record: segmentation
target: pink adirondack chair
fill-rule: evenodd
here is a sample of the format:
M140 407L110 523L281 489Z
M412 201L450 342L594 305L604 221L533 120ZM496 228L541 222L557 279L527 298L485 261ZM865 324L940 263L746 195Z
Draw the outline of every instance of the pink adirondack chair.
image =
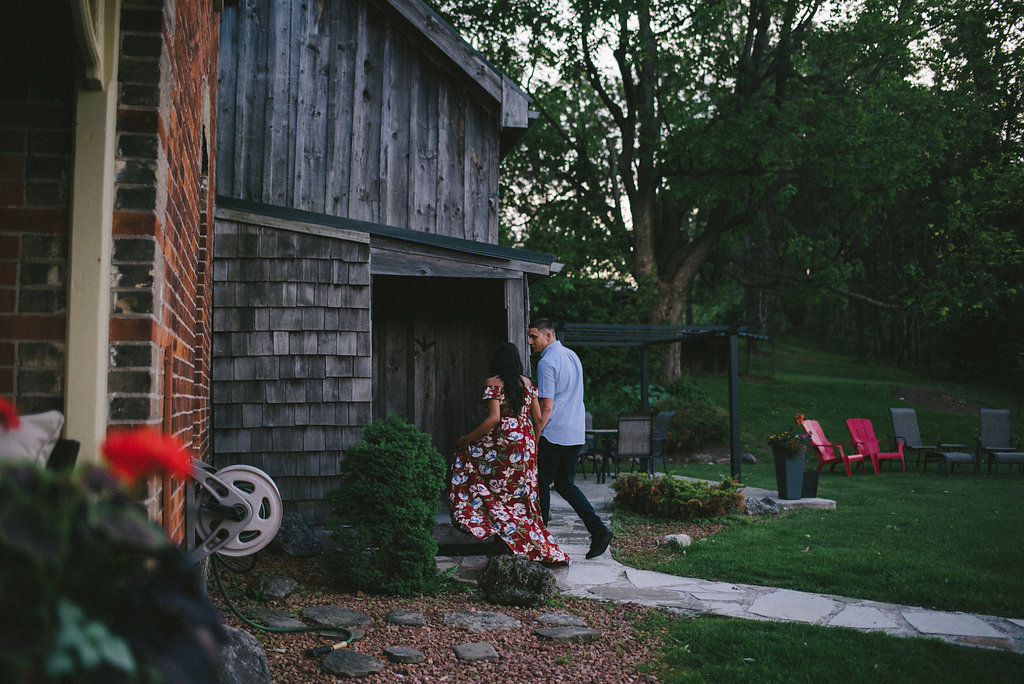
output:
M841 443L830 443L825 436L819 422L805 418L802 422L803 429L810 435L811 448L816 454L818 462L817 470L820 471L824 465L831 465L830 471L834 471L836 464L842 463L846 471L847 477L851 476L851 462L859 462L863 470L864 456L860 453L846 454ZM852 444L844 443L848 446L853 446ZM835 454L838 449L838 456Z
M875 474L879 473L879 463L884 460L900 460L902 471L905 471L905 462L903 450L903 445L901 441L885 443L897 445L897 451L883 452L877 439L870 419L854 418L846 421L850 434L860 453L871 459Z

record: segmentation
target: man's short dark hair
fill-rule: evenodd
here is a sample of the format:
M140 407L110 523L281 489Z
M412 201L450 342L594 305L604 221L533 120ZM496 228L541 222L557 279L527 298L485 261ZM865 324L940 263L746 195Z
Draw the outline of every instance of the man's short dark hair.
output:
M546 331L551 331L554 335L555 329L551 320L545 317L541 317L533 320L529 324L529 328L533 328L543 332Z

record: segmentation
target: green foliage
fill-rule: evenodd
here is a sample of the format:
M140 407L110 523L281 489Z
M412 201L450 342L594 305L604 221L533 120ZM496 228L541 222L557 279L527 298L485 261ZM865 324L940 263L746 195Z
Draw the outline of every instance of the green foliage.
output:
M48 676L57 678L74 676L79 670L92 671L108 666L129 675L135 675L136 663L130 648L125 640L110 632L103 622L90 620L82 609L69 600L62 599L57 603L58 629L53 651L47 658L45 669Z
M1019 103L1024 99L1024 42L1018 39L1024 14L1021 3L960 0L904 4L895 12L890 3L852 3L825 12L817 2L590 2L535 3L524 0L433 1L434 5L498 65L522 80L541 115L503 164L506 179L500 204L507 241L558 255L570 278L599 276L634 285L651 303L633 322L680 322L745 324L769 336L798 333L814 344L857 353L861 360L888 359L949 374L980 373L1003 383L1021 383L1020 340L1024 334L1024 127ZM604 394L622 385L599 378L593 390ZM553 313L564 320L604 320L567 313Z
M698 399L678 399L674 396L662 400L657 407L659 411L674 411L666 443L669 452L690 453L713 446L720 445L728 439L729 417L727 412L711 402Z
M717 517L745 509L745 500L736 481L729 479L716 483L667 477L652 478L631 474L619 475L613 487L616 492L614 503L630 511L674 520L689 521L699 518Z
M436 592L441 581L434 560L438 547L431 535L444 483L445 462L431 443L429 437L395 415L364 427L362 439L350 448L341 464L342 483L327 495L334 514L329 524L332 538L339 548L332 561L333 569L340 584L359 590L403 596Z
M42 681L43 672L54 682L155 682L174 677L176 662L189 661L200 671L205 666L214 671L206 646L220 630L220 615L204 596L197 567L182 555L104 468L89 466L74 472L53 472L25 464L0 465L0 613L17 618L0 622L0 644L18 644L17 648L0 648L0 682Z

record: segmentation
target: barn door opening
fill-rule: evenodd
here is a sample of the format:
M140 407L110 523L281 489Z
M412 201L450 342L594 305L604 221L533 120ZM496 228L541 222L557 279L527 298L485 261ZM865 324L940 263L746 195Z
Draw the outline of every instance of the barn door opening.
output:
M452 451L455 439L473 427L480 418L480 396L493 346L508 337L503 280L382 276L374 276L372 314L373 368L373 415L375 419L394 414L412 423L432 437L434 445L447 457Z

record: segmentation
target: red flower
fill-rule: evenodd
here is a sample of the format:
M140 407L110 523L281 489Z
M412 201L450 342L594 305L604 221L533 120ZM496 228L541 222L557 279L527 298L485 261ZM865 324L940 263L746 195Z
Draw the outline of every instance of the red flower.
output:
M101 447L102 452L109 462L111 471L122 480L129 484L134 482L141 476L159 472L172 473L186 479L191 475L191 457L181 442L175 437L167 436L152 428L139 428L134 430L111 432Z
M0 429L15 429L19 427L20 421L16 407L11 403L0 397Z

